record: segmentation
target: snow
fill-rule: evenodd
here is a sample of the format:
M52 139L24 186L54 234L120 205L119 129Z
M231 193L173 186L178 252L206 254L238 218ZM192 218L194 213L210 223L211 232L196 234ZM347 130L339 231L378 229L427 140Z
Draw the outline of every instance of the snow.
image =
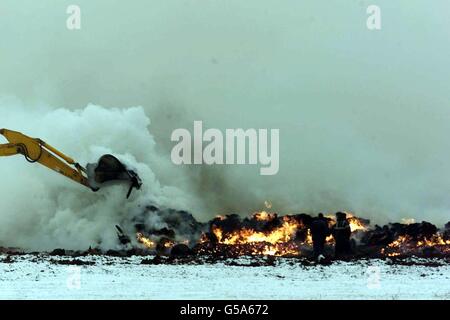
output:
M153 265L140 264L144 257L135 256L127 258L103 256L92 256L77 258L95 264L81 266L54 264L54 260L71 260L73 257L51 257L44 255L24 255L10 256L13 262L8 262L5 255L0 255L0 299L450 299L450 266L448 262L435 260L441 264L437 266L406 265L391 265L382 260L364 260L356 262L335 262L329 266L304 266L292 259L279 259L275 266L231 266L223 262L196 265L192 264L171 265L167 264ZM242 264L250 261L246 257L234 261ZM417 262L425 262L417 258Z

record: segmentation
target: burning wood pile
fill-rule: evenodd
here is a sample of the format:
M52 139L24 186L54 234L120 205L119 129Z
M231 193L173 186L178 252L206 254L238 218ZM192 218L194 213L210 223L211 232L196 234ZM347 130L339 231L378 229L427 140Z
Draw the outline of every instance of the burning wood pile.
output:
M234 214L223 216L218 216L206 223L199 223L188 212L171 210L168 214L162 214L164 227L158 229L145 227L145 223L135 223L136 239L139 245L150 251L163 255L181 256L186 255L205 255L221 257L256 256L311 256L313 243L310 228L312 222L315 218L307 214L293 214L280 216L275 213L266 211L257 212L249 217L243 218ZM351 231L351 242L352 252L351 257L374 257L433 256L450 257L450 221L442 231L432 224L427 222L416 223L412 221L401 223L392 223L382 226L371 226L370 221L346 212ZM334 241L333 235L329 235L326 239L325 253L333 257ZM330 230L336 223L334 215L325 216ZM148 214L160 213L159 208L153 207L148 210Z
M415 223L405 225L397 223L390 225L381 233L385 235L386 239L395 239L388 243L381 251L382 253L392 257L410 255L422 255L431 256L450 255L450 223L446 223L446 227L442 233L433 224L427 222Z

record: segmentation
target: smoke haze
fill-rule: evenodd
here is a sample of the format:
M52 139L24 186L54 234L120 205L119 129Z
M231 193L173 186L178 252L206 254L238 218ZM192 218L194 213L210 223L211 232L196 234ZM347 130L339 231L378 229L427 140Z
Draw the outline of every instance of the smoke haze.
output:
M150 200L163 206L189 210L202 221L217 214L235 212L244 214L260 209L265 200L271 200L274 210L284 213L349 210L380 223L408 218L430 221L441 225L449 220L450 198L450 107L450 53L450 2L443 0L429 2L420 0L376 1L382 11L382 31L369 31L366 27L368 1L316 0L257 1L139 0L132 1L80 0L82 30L66 30L66 9L73 1L1 0L0 8L0 126L42 139L84 164L95 161L103 153L112 153L136 168L144 181L144 190L135 192L130 201L124 201L126 187L117 186L94 193L38 165L30 165L19 156L1 159L0 245L45 249L57 247L85 248L99 240L105 248L115 244L114 224L126 221ZM170 133L177 128L192 129L193 120L202 120L205 126L216 128L280 128L280 172L274 176L259 176L259 166L174 166L170 160Z

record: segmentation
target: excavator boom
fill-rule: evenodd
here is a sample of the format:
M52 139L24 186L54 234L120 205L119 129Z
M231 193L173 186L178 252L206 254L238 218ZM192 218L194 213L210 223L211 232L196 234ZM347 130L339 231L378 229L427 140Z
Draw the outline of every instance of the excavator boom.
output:
M22 154L28 162L33 163L37 162L46 167L65 176L70 179L89 188L95 192L100 188L102 183L112 181L131 181L129 192L128 190L127 199L133 188L140 189L142 182L135 172L126 168L118 159L111 155L104 155L97 165L89 165L96 167L92 169L92 176L89 175L85 168L71 158L45 142L39 139L30 137L18 132L6 129L0 129L0 133L10 142L5 144L0 144L0 156L10 156ZM111 161L105 163L104 159L108 159Z

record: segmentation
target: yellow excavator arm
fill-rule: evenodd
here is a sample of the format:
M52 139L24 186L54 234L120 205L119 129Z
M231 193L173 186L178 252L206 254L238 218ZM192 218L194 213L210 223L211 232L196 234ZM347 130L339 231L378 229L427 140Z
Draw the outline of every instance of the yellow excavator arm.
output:
M10 142L5 144L0 144L0 156L11 156L19 154L23 155L28 162L33 163L37 162L44 166L65 176L80 184L81 184L96 192L103 183L114 180L126 180L131 182L127 197L129 196L133 188L139 189L142 183L139 177L133 170L129 170L117 159L110 155L105 155L101 157L97 165L89 171L93 172L90 176L87 170L71 158L40 139L30 137L18 132L6 129L0 129L0 133Z
M4 144L0 144L0 156L10 156L18 154L23 154L26 160L32 163L37 162L89 188L90 186L86 175L85 177L86 170L72 159L43 141L39 139L29 137L19 132L5 129L0 129L0 134L4 136L10 143Z

